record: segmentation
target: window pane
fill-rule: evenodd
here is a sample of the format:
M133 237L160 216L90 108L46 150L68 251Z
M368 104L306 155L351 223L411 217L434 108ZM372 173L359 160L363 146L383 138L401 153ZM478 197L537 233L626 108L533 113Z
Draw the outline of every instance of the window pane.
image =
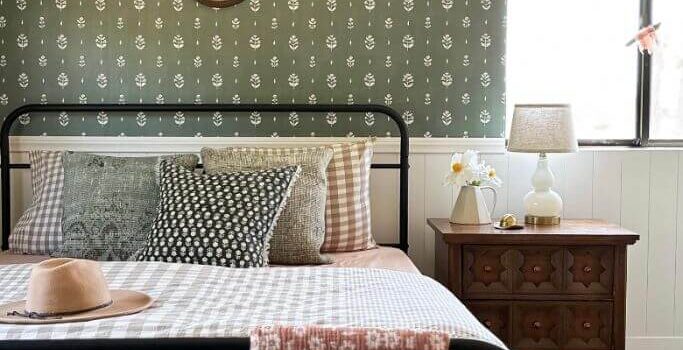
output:
M661 22L662 26L657 32L659 43L652 57L651 108L651 138L664 139L683 139L683 3L679 1L671 1L653 0L653 18L655 23Z
M508 0L507 80L508 126L511 119L514 104L525 103L572 103L579 139L632 139L635 135L637 77L637 48L633 46L626 48L625 43L637 33L639 17L639 0Z

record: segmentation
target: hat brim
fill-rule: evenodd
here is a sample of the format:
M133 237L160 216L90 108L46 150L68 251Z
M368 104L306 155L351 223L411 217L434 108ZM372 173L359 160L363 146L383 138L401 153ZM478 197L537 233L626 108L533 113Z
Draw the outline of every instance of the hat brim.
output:
M112 304L107 307L77 314L52 318L37 319L19 316L9 316L13 311L24 312L26 301L22 301L0 305L0 323L9 324L47 324L77 322L128 315L137 313L151 306L154 300L146 294L141 292L125 290L111 290Z

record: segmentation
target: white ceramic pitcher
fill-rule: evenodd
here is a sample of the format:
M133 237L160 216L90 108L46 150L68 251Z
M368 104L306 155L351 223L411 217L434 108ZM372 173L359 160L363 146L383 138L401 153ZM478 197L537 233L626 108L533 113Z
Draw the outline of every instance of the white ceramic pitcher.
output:
M487 186L474 186L469 185L461 187L458 197L452 211L449 222L457 224L477 225L492 224L491 217L495 208L497 200L497 192L493 187ZM482 191L485 189L491 190L494 197L492 209L488 210Z

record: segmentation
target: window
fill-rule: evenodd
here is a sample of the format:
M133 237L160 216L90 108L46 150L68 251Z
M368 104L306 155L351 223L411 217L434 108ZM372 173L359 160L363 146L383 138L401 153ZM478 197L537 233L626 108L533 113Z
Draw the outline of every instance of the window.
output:
M651 0L652 6L652 23L663 23L657 33L660 43L651 59L650 120L649 136L651 140L666 140L683 139L683 1Z
M507 83L508 121L510 121L514 104L531 103L568 103L572 106L579 139L634 139L636 132L638 69L638 54L635 46L626 47L625 43L634 36L639 27L639 2L634 0L509 0L508 4L507 69ZM680 12L669 15L680 16Z

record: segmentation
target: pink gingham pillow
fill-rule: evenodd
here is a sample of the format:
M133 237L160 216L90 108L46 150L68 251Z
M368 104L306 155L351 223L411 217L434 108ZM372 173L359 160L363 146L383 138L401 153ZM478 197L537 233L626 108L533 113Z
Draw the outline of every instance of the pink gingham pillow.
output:
M326 209L326 227L325 240L321 248L322 252L340 252L364 250L377 247L371 231L370 192L370 171L372 162L374 139L369 139L361 142L331 145L333 152L333 156L327 168L328 186Z

